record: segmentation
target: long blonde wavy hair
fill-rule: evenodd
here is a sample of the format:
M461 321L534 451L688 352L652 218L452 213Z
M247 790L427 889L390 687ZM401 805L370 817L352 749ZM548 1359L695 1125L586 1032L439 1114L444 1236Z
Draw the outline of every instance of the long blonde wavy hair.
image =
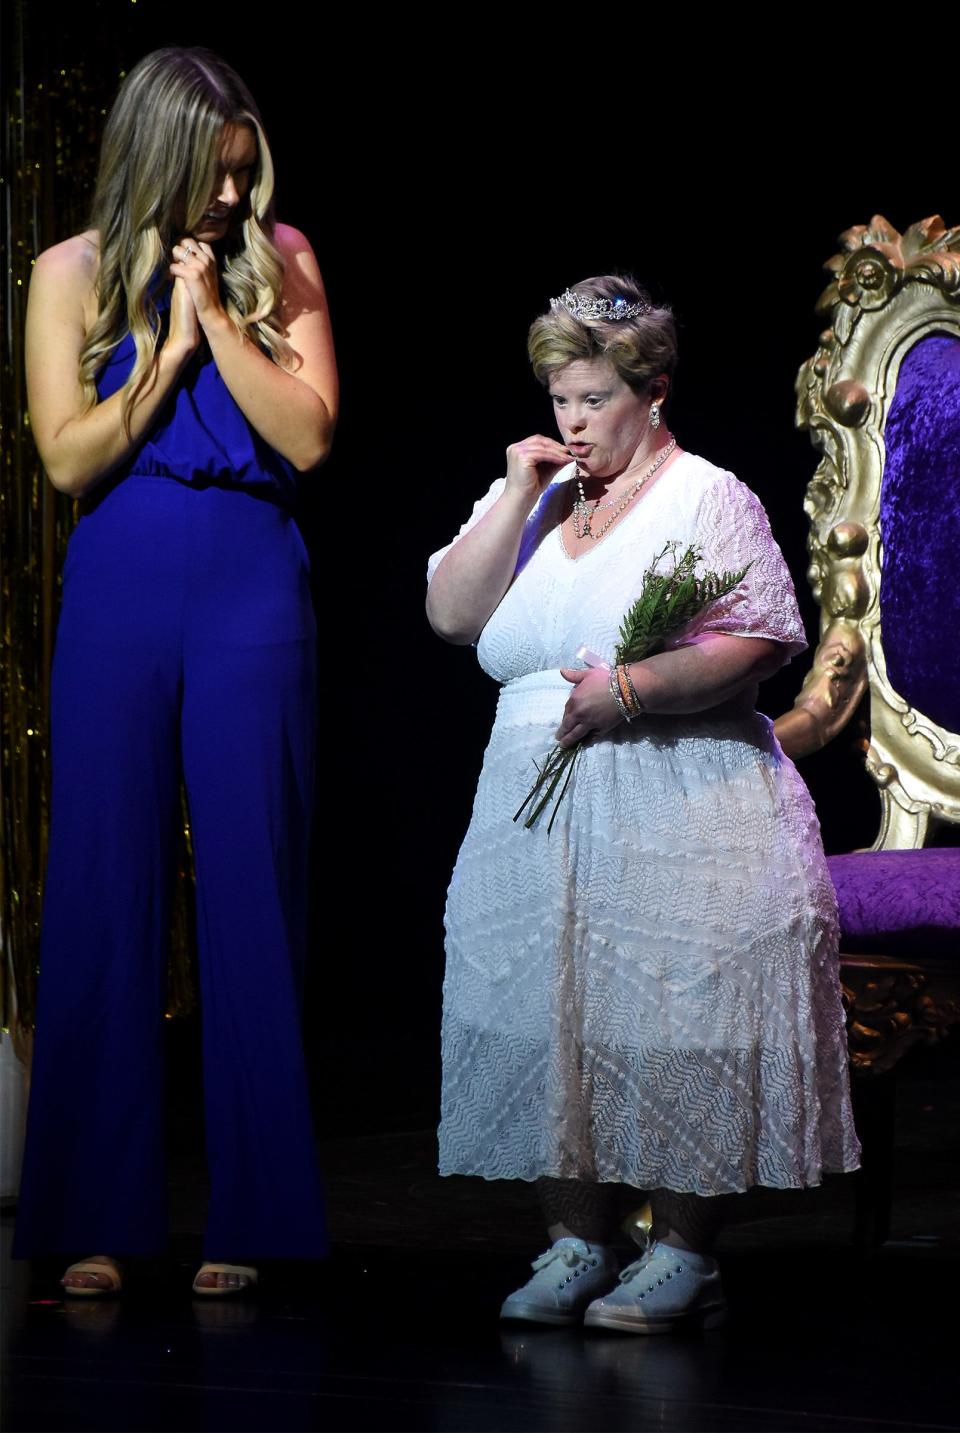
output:
M257 159L241 209L242 223L232 227L222 248L220 280L225 309L239 330L249 330L278 363L288 367L293 357L279 314L284 262L274 240L274 168L257 107L239 76L220 57L202 48L164 48L147 55L126 76L106 124L90 223L99 235L98 314L80 352L80 380L89 406L96 404L95 375L128 331L135 344L135 360L124 395L123 420L128 432L131 409L156 364L161 329L157 303L175 243L198 224L211 200L225 125L249 125L257 139Z

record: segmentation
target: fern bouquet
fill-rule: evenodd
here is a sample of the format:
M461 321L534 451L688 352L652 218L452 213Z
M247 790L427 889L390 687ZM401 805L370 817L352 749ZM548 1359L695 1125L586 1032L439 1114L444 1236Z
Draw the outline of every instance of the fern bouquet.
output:
M699 576L694 569L703 556L693 545L677 558L678 543L673 542L666 545L644 574L640 596L623 617L612 666L636 662L662 649L668 637L684 628L706 608L738 586L748 571L749 565L738 572L707 572ZM532 804L532 809L523 824L526 829L532 828L550 803L554 803L547 828L550 833L583 746L590 738L586 737L569 747L555 746L541 764L535 762L537 778L513 819L517 821ZM657 570L668 556L673 558L673 568L665 572Z

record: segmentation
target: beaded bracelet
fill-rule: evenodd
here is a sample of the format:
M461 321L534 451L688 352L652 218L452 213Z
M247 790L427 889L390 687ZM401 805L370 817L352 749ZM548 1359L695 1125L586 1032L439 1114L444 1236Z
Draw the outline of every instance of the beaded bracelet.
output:
M626 664L621 664L617 669L621 693L626 707L633 718L640 714L640 704L631 682Z
M619 710L624 719L629 722L641 713L642 707L625 664L621 664L612 669L609 687L611 694L616 702Z
M621 715L624 720L628 722L632 720L632 715L626 705L621 691L618 673L618 668L613 668L610 674L609 687L610 694L616 703Z
M624 677L628 686L631 699L631 704L634 716L641 714L644 709L634 686L628 665L624 664L623 669Z

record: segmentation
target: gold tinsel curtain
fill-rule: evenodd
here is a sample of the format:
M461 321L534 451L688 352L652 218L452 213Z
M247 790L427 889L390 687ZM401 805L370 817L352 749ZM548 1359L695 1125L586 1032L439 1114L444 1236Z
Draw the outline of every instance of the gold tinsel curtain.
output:
M87 226L102 124L127 63L151 47L137 35L137 9L116 1L63 8L36 0L8 0L2 7L4 126L0 194L3 202L0 238L4 290L0 363L0 631L3 637L0 670L0 819L3 823L0 868L0 992L3 1029L23 1033L32 1029L38 957L41 891L47 841L50 770L48 733L49 681L64 551L74 518L71 504L45 480L30 434L23 363L24 316L31 267L40 251ZM170 1008L184 1008L192 1001L187 973L186 866L179 884Z

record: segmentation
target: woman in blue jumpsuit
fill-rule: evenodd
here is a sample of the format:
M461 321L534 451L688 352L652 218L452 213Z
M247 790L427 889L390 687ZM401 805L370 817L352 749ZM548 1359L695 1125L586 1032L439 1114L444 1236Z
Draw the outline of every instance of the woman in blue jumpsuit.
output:
M164 985L181 777L186 785L195 856L210 1207L197 1293L231 1293L254 1283L259 1258L322 1256L325 1234L299 1022L315 736L315 629L304 546L291 513L296 477L327 457L336 414L336 373L322 281L308 241L272 217L272 166L254 102L234 72L207 51L167 50L150 55L129 73L107 125L92 229L45 252L36 263L28 313L27 368L32 423L41 457L54 485L80 500L82 516L68 548L53 678L52 723L53 799L32 1091L15 1252L85 1254L63 1277L68 1294L119 1290L123 1255L155 1255L166 1246L162 1120Z

